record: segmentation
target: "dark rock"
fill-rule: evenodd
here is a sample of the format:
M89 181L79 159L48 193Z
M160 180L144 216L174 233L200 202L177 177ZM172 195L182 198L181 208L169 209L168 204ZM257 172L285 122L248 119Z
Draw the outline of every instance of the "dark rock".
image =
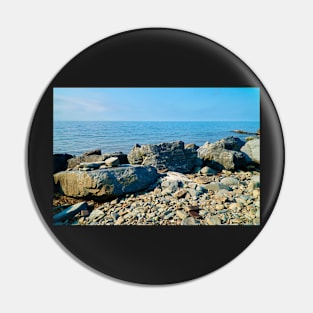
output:
M86 202L82 202L74 205L72 205L68 207L62 211L58 213L53 216L53 222L56 223L62 222L73 217L78 213L81 211L83 211L87 210L87 206L88 207Z
M225 149L229 150L240 151L240 149L243 145L244 147L245 142L238 138L238 137L231 136L229 137L225 138L220 141L223 142L224 146Z
M61 172L54 175L54 183L59 187L59 191L64 194L71 197L98 200L106 200L118 197L129 193L133 193L146 189L156 182L158 178L158 174L155 168L150 166L137 166L123 165L116 168L101 169L87 172L75 170Z
M163 143L152 145L145 145L139 146L138 144L134 146L128 155L128 159L130 164L135 164L150 165L156 167L158 170L167 169L170 171L174 171L184 173L190 173L194 167L194 163L197 158L197 154L196 145L189 144L187 148L185 148L184 144L181 140L176 142L168 143Z
M66 170L67 168L67 161L72 158L73 158L73 156L69 154L54 154L53 157L53 173L55 173Z
M101 155L101 150L99 149L95 149L97 150L92 150L84 153L83 156L96 155Z

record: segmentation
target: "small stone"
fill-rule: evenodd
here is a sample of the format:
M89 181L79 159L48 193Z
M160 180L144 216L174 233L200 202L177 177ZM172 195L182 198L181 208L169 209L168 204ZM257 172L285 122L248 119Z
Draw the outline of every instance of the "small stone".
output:
M180 198L184 197L186 195L187 191L186 189L182 189L177 191L172 195L175 197L179 199Z
M208 176L211 175L215 175L217 172L213 169L207 166L206 166L202 168L200 172L201 174L208 175Z
M240 210L241 208L241 207L240 203L232 203L229 205L229 209L232 210Z
M158 188L158 187L154 189L154 194L160 194L162 192L161 188Z
M234 185L238 185L239 183L238 179L237 179L233 177L226 177L222 179L221 182L222 184L230 186Z
M195 178L194 181L195 183L200 184L207 184L211 182L211 178L207 176L199 176Z
M89 221L93 221L98 218L104 216L104 212L100 210L96 209L92 211L89 216Z
M209 216L211 217L207 217L206 220L209 226L210 225L220 225L221 223L221 219L219 217L215 216Z
M259 218L260 218L260 208L258 208L255 213L255 216Z
M80 213L81 216L84 217L88 216L89 214L89 210L81 210Z
M188 189L188 193L189 193L192 198L193 196L193 199L198 197L199 195L203 194L203 192L193 189Z
M252 193L253 197L255 197L256 198L260 196L260 191L257 189L255 189L255 191L254 189Z
M181 223L181 225L187 226L196 225L197 225L197 224L194 218L192 217L188 217L184 219L183 219Z
M123 217L120 216L115 223L115 225L121 225L124 221Z
M223 171L222 169L222 173L228 176L232 174L232 172L224 169Z
M222 204L218 204L215 206L216 210L223 210L224 209L224 205Z
M166 220L167 220L174 216L175 213L173 212L171 212L167 214L164 216L165 221Z
M207 190L218 191L222 189L229 190L227 191L231 190L230 187L221 183L216 182L212 182L212 183L204 185L203 185Z
M184 211L180 210L178 210L177 209L176 214L179 218L183 220L184 219L188 216L187 215Z
M111 215L114 220L116 220L120 217L118 213L114 212L112 212Z
M190 209L189 214L196 218L201 216L199 214L198 211L194 210L191 210Z
M253 220L253 224L256 225L260 225L260 219L261 218L257 217Z
M119 201L118 198L115 199L110 202L111 205L115 205L118 204Z

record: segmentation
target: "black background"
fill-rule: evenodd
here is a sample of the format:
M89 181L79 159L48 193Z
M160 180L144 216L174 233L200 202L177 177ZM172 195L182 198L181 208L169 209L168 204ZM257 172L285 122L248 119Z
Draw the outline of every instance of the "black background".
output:
M268 94L256 76L241 60L221 46L205 38L193 34L175 30L163 29L144 29L120 34L101 41L83 51L67 64L53 80L46 90L36 111L30 133L28 155L29 177L36 202L48 226L65 247L85 263L99 271L117 278L138 283L161 284L185 281L208 273L224 265L244 250L253 240L263 227L272 212L281 186L284 164L284 146L281 127L275 108ZM52 174L53 94L53 87L259 87L261 96L261 226L187 226L128 226L78 227L52 226L52 218L53 178Z

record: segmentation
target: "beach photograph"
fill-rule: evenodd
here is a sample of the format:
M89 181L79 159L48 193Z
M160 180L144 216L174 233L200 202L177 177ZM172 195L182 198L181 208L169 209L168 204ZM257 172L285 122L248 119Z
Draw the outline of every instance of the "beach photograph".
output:
M260 114L260 89L255 87L217 88L206 87L192 88L55 88L53 94L53 218L53 226L201 226L207 227L234 226L260 226L260 141L261 137Z

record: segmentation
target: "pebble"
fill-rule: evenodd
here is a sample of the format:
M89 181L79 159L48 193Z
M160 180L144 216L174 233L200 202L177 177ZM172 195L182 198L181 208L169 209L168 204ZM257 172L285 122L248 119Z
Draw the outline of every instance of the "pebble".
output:
M183 220L184 219L188 216L187 215L184 211L180 210L178 210L177 209L176 214L179 218Z
M260 191L258 189L254 189L256 190L253 190L252 194L254 195L252 196L256 198L260 196Z
M181 189L177 191L172 195L177 198L181 198L185 196L187 192L187 190L185 189Z
M219 217L215 216L209 216L211 217L207 217L206 220L209 226L210 225L220 225L221 223L221 219Z
M255 171L251 172L237 172L223 171L219 174L210 176L195 174L182 174L171 172L172 177L178 177L180 181L170 180L165 180L167 173L163 176L151 191L132 194L106 202L100 203L94 202L86 211L82 211L66 222L67 225L116 225L229 225L260 225L260 202L259 173ZM82 200L69 199L66 204L66 199L54 206L78 203Z
M181 223L181 225L187 225L185 226L193 225L197 225L197 224L194 218L192 217L186 217L188 218L183 219Z
M218 204L215 206L216 210L223 210L225 206L222 204Z
M238 185L239 183L238 179L237 179L233 177L226 177L224 178L220 181L220 182L225 185L231 186L234 185Z

